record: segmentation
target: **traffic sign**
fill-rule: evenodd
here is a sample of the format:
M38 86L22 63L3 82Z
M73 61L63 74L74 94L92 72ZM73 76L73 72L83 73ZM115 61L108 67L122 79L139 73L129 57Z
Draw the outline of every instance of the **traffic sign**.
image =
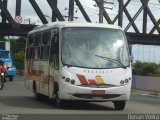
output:
M22 22L22 17L20 16L15 16L14 21L19 24Z

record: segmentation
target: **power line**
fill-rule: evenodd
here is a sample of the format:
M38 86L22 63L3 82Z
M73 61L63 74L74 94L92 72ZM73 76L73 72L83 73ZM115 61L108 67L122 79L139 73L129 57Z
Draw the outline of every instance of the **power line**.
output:
M97 12L92 10L92 11L87 8L87 12L95 14L97 14ZM76 7L75 6L75 8L76 8Z
M108 4L115 4L112 2L107 2L107 0L106 1L104 0L96 0L97 3L98 4L93 6L97 7L98 5L99 9L99 23L103 23L103 18L104 10L105 8L110 9L114 9L112 8L106 7L103 5Z
M67 11L68 9L68 15L63 16L64 18L68 18L70 22L70 19L74 18L77 19L79 17L71 16L69 14L70 9L66 7L65 7L64 11ZM77 13L77 10L76 11Z

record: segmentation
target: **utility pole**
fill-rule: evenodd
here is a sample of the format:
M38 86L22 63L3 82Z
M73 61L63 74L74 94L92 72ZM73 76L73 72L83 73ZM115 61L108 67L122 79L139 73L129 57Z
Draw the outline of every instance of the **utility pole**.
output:
M73 21L74 19L73 20L74 16L74 0L69 0L69 14L68 21Z
M68 9L68 8L65 8L64 10L68 10L68 16L63 16L63 17L68 18L68 21L74 21L74 19L78 19L78 17L74 17L74 8L72 8L70 9L70 8ZM76 12L77 12L77 9ZM71 10L72 9L72 10Z
M104 4L113 4L111 5L115 4L113 2L109 2L106 0L93 0L97 2L97 5L93 5L96 7L99 7L99 23L103 23L103 16L105 8L107 9L111 9L112 11L113 7L112 8L108 7L104 7Z

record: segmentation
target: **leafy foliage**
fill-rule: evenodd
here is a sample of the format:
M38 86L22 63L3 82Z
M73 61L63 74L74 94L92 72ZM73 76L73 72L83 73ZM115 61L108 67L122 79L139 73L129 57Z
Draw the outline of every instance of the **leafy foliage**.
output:
M143 63L139 61L137 61L134 65L133 69L133 73L134 75L138 75L153 76L160 76L160 64L153 63L149 63L145 62Z
M25 50L25 45L26 43L25 38L20 37L20 38L10 40L11 45L11 49L12 53L13 61L15 65L18 69L24 69L24 64Z
M6 40L5 37L0 35L0 41L5 41Z

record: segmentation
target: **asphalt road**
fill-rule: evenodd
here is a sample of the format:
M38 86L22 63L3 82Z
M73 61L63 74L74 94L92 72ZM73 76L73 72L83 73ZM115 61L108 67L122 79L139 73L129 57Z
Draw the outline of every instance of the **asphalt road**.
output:
M24 81L23 77L18 76L20 77L15 77L13 81L12 82L8 81L5 83L5 87L4 88L0 93L0 113L24 114L135 114L137 113L142 114L151 113L156 114L160 114L160 98L158 98L146 96L132 94L131 96L131 100L127 102L126 108L122 111L118 111L114 110L114 106L111 102L91 103L74 103L67 105L64 109L60 109L56 108L52 102L46 99L44 99L41 101L36 101L34 100L32 91L28 90L24 87Z

